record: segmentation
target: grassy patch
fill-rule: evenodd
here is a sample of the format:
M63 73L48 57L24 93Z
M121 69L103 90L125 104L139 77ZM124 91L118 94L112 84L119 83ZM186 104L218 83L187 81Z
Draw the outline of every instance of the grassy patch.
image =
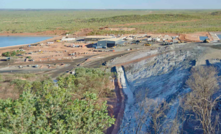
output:
M124 27L134 27L137 29L133 32L153 32L157 33L164 32L173 32L185 33L201 31L221 31L220 23L221 23L220 15L221 10L32 10L24 11L20 10L16 11L12 10L0 10L0 31L3 32L19 33L28 32L42 32L50 30L66 30L73 33L82 29L87 28L95 30L92 34L108 34L113 33L109 31L101 31L97 30L101 27L106 26L112 27L114 24L114 27L121 27L115 25L129 23L149 22L153 23L156 22L156 24L135 25L123 26ZM113 32L115 34L132 33L131 31L121 32ZM175 22L177 21L185 21L185 23L181 23L181 22L169 24L163 22ZM192 20L197 20L196 22L192 22ZM162 24L157 24L160 22Z
M152 14L148 15L129 15L117 16L106 18L93 18L88 20L82 21L85 22L96 23L96 22L100 23L107 22L111 23L116 22L114 23L119 23L124 22L122 23L128 22L126 23L133 22L153 22L170 21L176 21L185 20L200 19L200 17L198 16L189 15L181 14Z

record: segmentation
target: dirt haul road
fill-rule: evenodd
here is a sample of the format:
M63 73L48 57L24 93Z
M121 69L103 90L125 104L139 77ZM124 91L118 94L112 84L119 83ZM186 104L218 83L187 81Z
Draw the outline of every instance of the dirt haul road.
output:
M46 62L42 62L26 63L13 63L9 62L10 65L18 65L16 66L25 65L29 65L46 64L70 64L66 67L64 67L57 69L49 69L51 70L45 69L37 69L25 70L19 69L11 71L12 70L1 70L0 73L29 73L44 72L48 74L54 79L60 75L61 74L67 72L65 71L69 71L75 68L79 64L83 62L87 59L91 57L92 56L88 56L83 58L72 60L74 61L66 61L68 60L53 62L54 61ZM8 64L8 62L5 62L0 64L2 66L7 66Z

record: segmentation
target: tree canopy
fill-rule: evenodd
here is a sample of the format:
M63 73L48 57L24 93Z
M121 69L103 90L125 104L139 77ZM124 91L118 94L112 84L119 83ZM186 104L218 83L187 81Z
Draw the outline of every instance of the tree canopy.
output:
M72 88L68 88L65 85L61 86L55 86L51 80L45 80L41 82L34 82L31 84L27 84L26 82L22 82L23 85L28 85L30 86L25 86L23 91L18 99L14 100L11 99L3 100L0 99L0 133L70 133L79 134L83 133L94 134L99 134L103 133L105 129L111 126L115 121L115 119L109 116L107 109L106 100L101 103L98 100L98 94L86 91L78 98L73 97L75 93ZM67 78L71 78L75 79L79 77L77 76L71 75ZM100 71L93 73L99 75ZM16 87L20 89L23 86ZM17 80L17 84L21 82Z

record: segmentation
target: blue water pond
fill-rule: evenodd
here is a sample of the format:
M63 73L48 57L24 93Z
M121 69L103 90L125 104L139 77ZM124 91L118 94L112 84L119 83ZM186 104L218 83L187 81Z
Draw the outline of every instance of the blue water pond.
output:
M216 36L220 37L219 38L221 41L221 34L220 34Z
M200 40L203 41L206 39L208 39L208 37L206 36L200 36Z
M46 36L42 36L28 37L12 36L0 36L0 47L14 46L17 45L30 44L39 42L45 40L52 38L53 37Z

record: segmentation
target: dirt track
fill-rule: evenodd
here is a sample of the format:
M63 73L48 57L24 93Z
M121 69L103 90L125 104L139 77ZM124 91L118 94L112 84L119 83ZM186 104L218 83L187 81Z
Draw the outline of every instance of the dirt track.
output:
M108 129L106 133L107 134L117 134L118 130L119 131L122 119L123 119L124 111L124 106L125 106L124 102L125 98L123 92L122 93L122 88L119 80L117 79L115 79L115 90L117 97L117 105L114 109L114 116L116 119L115 124L113 125L109 128Z
M85 60L90 58L94 56L94 55L90 56L87 56L82 58L71 60L52 61L40 62L35 62L13 63L12 61L8 62L4 62L0 63L0 66L7 66L9 62L9 65L18 65L16 66L23 65L30 65L35 64L33 65L40 64L62 64L60 63L66 64L70 64L69 66L58 69L46 70L37 69L35 70L23 70L19 69L11 71L14 73L17 72L17 73L22 72L43 72L47 71L47 74L52 75L50 76L54 79L60 75L61 74L66 72L67 71L73 70L74 68L78 67L78 65L84 62L85 62ZM98 68L106 61L110 60L114 58L119 57L126 54L127 53L122 53L124 54L119 54L108 56L105 57L105 58L93 61L87 62L80 66L84 67L93 68ZM4 73L11 72L10 70L5 70L7 71L2 70L0 73Z
M72 60L68 60L56 61L42 62L26 63L15 63L9 62L4 62L0 64L2 66L6 66L10 63L10 65L22 65L39 64L57 64L61 63L66 64L70 64L69 66L57 69L49 69L51 70L46 69L42 69L28 70L23 70L19 69L15 70L12 71L13 73L32 72L44 72L50 75L53 79L57 77L61 74L66 72L67 70L69 71L76 67L77 67L77 65L85 61L86 59L91 57L92 56L88 56L83 58L73 60L72 62ZM10 73L11 71L12 70L4 70L0 71L0 73Z
M100 68L98 67L102 66L103 62L104 64L105 62L117 57L123 56L124 55L128 53L122 53L120 54L109 56L105 58L99 60L93 61L91 61L82 65L83 67L92 68Z
M67 67L64 67L56 71L51 74L51 77L54 78L58 77L58 76L66 71L68 71L72 70L77 67L77 65L81 63L87 59L88 58L92 56L87 56L89 57L85 57L80 59L73 60L75 61L68 64L71 64Z

